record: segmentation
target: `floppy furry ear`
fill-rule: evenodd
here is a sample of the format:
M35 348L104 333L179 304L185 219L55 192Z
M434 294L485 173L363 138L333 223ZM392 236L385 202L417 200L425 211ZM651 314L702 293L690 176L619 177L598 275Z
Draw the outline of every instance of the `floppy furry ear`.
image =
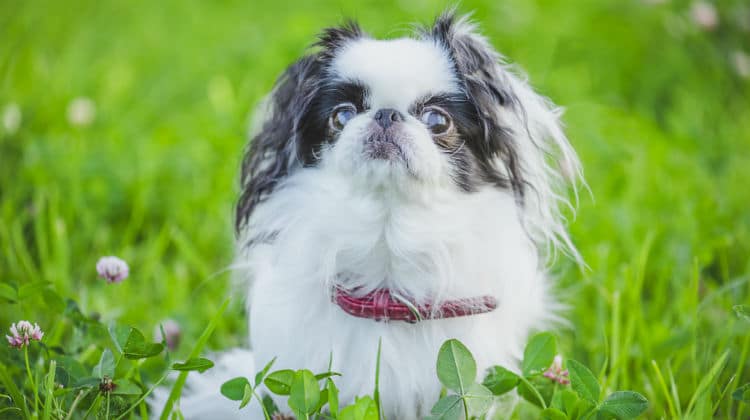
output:
M437 18L433 26L422 34L441 44L449 53L467 95L476 106L485 131L485 146L494 153L494 169L500 177L508 180L520 204L522 220L531 238L540 246L551 246L550 255L558 248L582 264L581 258L568 236L559 206L573 207L566 198L565 188L571 184L577 197L576 183L582 178L582 171L577 157L563 132L559 118L562 112L547 99L534 92L524 77L511 70L502 57L477 30L476 25L469 21L468 16L457 18L453 9Z
M252 138L247 152L243 159L241 174L241 195L236 208L235 228L239 231L248 220L255 207L273 192L274 188L296 168L302 166L298 156L298 129L301 118L318 88L321 69L320 60L314 54L302 58L290 66L280 77L271 93L261 104L256 112L256 124L261 128Z
M512 132L497 117L497 107L513 106L516 101L514 96L502 79L498 68L501 56L491 48L485 39L475 33L474 26L469 22L467 17L456 18L452 9L438 17L432 27L422 34L437 43L447 51L453 64L457 75L470 103L474 104L482 129L483 141L473 144L473 150L480 160L485 180L505 188L511 188L521 202L526 191ZM499 168L491 165L497 158L504 164Z
M256 112L254 124L257 134L253 135L247 152L242 163L241 186L242 192L236 208L235 228L239 232L249 218L256 206L271 194L281 181L297 168L310 163L310 156L317 142L324 142L325 138L302 139L301 132L302 123L319 91L327 64L337 51L348 42L366 36L356 22L350 20L340 26L325 29L319 36L319 40L313 45L322 49L300 59L294 63L279 77L273 90Z

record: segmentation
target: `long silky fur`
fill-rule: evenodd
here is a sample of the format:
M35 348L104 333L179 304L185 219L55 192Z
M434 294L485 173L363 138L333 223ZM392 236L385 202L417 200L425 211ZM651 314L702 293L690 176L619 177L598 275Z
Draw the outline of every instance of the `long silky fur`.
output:
M577 202L579 184L584 184L582 167L562 128L560 120L563 110L532 90L526 77L519 69L507 64L503 56L493 49L486 38L478 33L477 25L470 20L470 15L456 17L455 9L450 9L437 18L432 28L420 29L421 37L433 39L449 47L460 73L465 75L464 82L480 108L489 137L500 137L508 143L499 148L503 153L498 157L502 162L497 167L506 167L509 181L521 204L522 216L529 233L550 262L554 259L555 251L560 250L581 265L583 260L569 237L560 208L575 209L566 196L566 189L571 186Z
M259 110L258 127L243 162L240 199L237 206L237 273L248 296L252 357L230 359L188 386L192 391L184 397L185 418L210 418L218 409L226 417L226 401L217 393L221 383L252 365L261 366L276 356L275 368L327 370L332 359L332 369L344 375L336 379L342 404L350 404L355 397L372 393L378 341L382 340L380 391L383 412L388 418L411 419L427 415L441 388L435 373L435 357L444 339L459 338L474 352L480 371L496 363L515 369L529 333L559 323L557 300L553 297L547 266L556 248L582 262L567 232L559 207L570 206L565 189L582 181L582 168L559 123L560 109L533 91L524 77L512 70L466 17L456 17L452 9L437 18L432 26L418 30L414 39L437 48L441 57L449 62L459 89L468 99L481 123L481 143L461 145L442 155L442 164L464 173L460 178L450 171L432 182L397 182L401 174L394 168L359 175L343 176L341 146L328 140L305 138L302 120L326 80L336 79L336 58L345 50L363 45L367 37L355 23L326 30L312 52L289 67ZM331 303L330 290L339 285L364 293L381 287L416 301L441 300L489 294L498 298L499 308L490 313L463 318L425 321L417 324L380 323L347 315ZM237 418L262 418L258 404L234 413ZM387 181L388 188L372 187L381 175ZM459 178L464 185L445 186ZM286 401L279 397L276 404L285 408Z

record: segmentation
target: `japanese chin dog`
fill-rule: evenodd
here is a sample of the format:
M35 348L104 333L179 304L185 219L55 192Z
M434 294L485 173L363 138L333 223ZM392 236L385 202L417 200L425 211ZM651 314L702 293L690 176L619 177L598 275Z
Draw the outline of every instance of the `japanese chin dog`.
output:
M275 356L274 369L308 369L318 372L336 371L342 406L374 390L378 346L381 342L379 388L383 414L390 419L413 419L427 415L441 393L435 361L442 342L456 337L473 352L480 372L492 365L516 366L529 333L555 323L557 304L546 267L557 249L581 261L566 231L559 207L568 205L566 189L581 180L580 164L562 129L559 110L507 64L470 21L449 11L408 38L376 40L353 23L324 30L310 52L288 67L258 111L250 144L242 165L241 194L236 210L238 270L246 285L251 351L230 351L220 358L217 368L191 379L180 407L187 418L262 417L258 407L240 410L218 393L221 382L235 376L249 376Z

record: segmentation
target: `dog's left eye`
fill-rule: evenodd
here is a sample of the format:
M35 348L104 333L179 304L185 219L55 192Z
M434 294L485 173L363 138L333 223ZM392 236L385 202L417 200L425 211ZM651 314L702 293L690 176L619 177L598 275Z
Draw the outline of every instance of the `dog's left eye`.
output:
M356 116L357 112L356 108L351 104L342 104L335 107L331 115L330 120L330 124L333 129L337 131L341 131L344 127L350 120Z
M420 119L433 134L442 134L446 132L450 129L450 118L442 109L431 107L425 109L422 113Z

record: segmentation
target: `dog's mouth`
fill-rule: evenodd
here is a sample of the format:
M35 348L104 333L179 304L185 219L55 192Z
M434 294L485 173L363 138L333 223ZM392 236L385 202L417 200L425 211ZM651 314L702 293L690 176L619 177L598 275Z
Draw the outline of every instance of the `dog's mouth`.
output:
M367 156L373 159L388 161L402 161L406 162L406 155L403 148L402 142L405 141L401 134L389 130L383 131L381 130L367 137L364 144L364 149Z
M378 289L363 296L356 296L341 288L334 288L332 299L345 313L356 317L372 319L376 321L404 321L410 323L414 323L425 320L460 317L490 312L497 308L497 301L495 297L487 295L474 297L443 301L436 305L432 303L415 304L408 299L392 292L388 289Z

